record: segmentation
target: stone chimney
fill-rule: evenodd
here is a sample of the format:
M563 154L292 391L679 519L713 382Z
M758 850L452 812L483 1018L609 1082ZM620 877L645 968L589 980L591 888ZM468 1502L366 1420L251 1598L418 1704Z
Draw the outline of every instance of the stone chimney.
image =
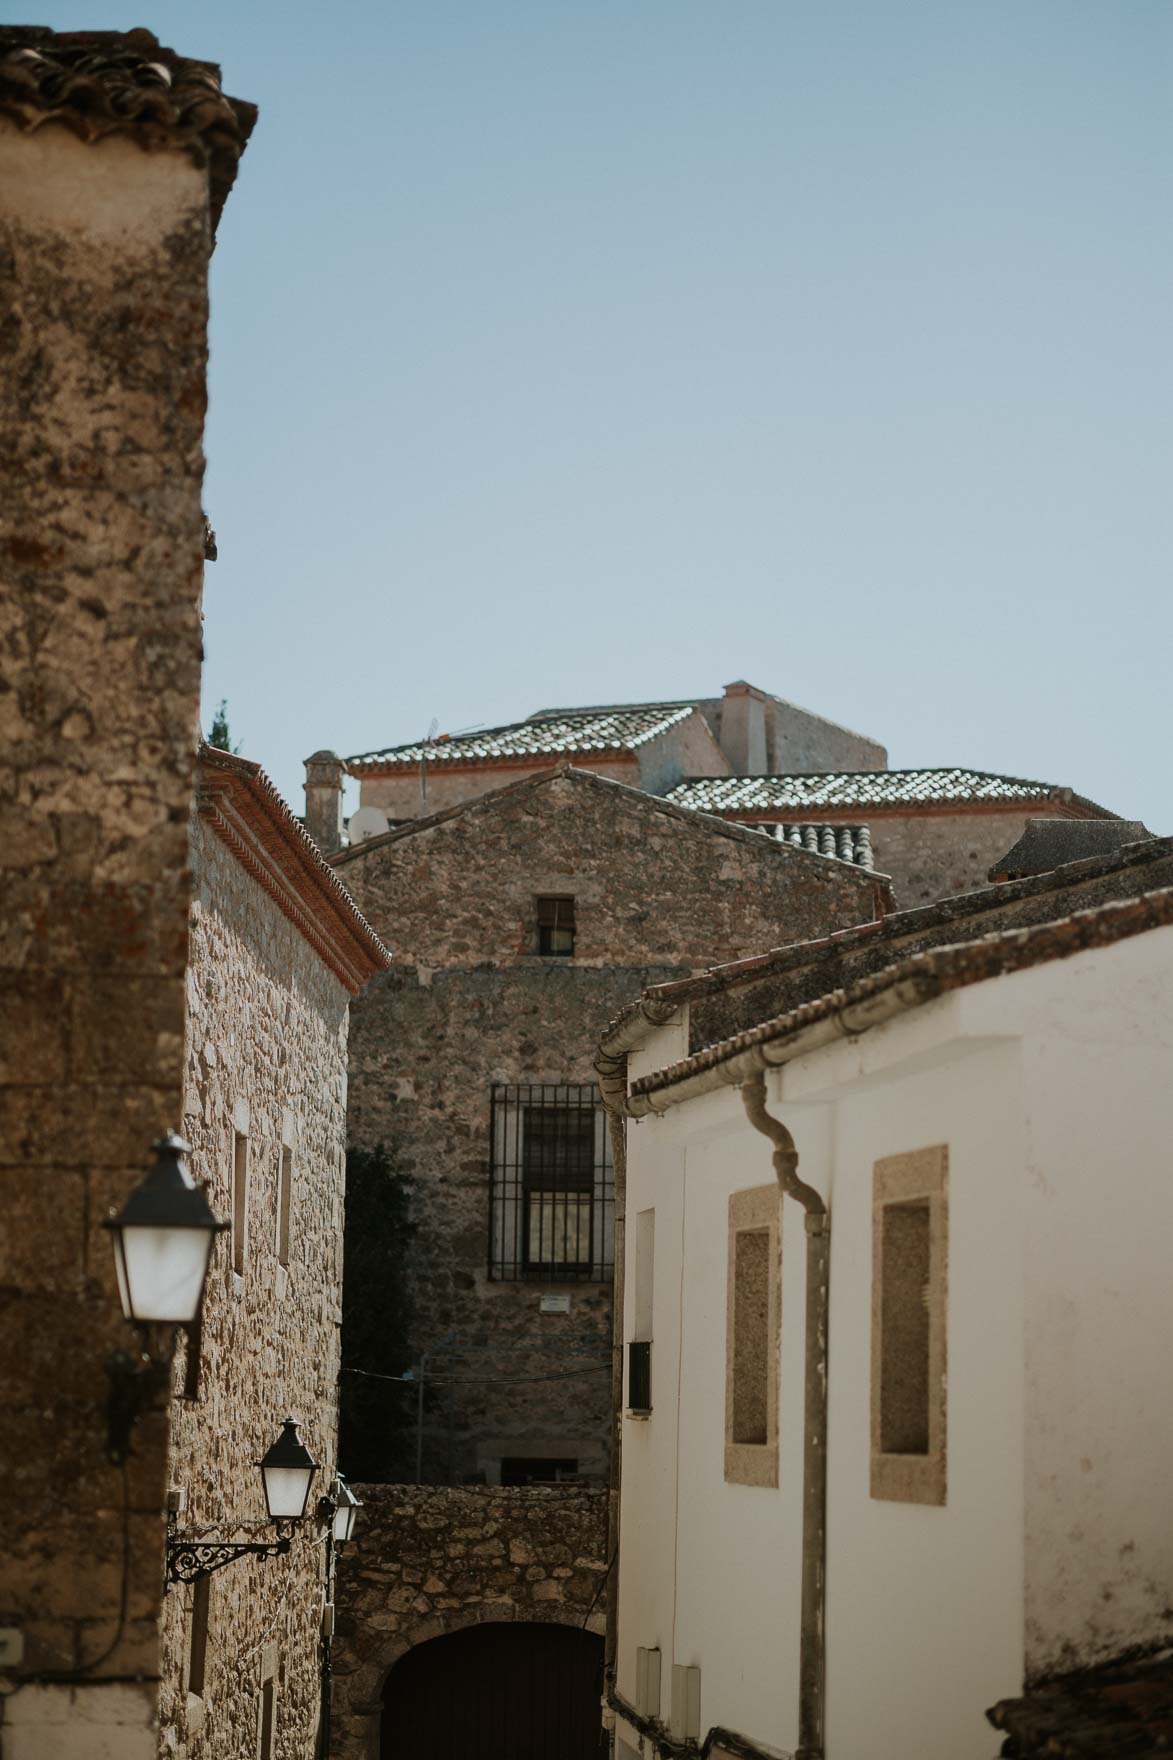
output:
M720 745L734 775L763 775L768 769L766 719L767 694L743 680L725 685L721 716Z
M305 827L324 854L331 854L343 844L343 797L342 793L343 763L334 751L320 749L305 761Z

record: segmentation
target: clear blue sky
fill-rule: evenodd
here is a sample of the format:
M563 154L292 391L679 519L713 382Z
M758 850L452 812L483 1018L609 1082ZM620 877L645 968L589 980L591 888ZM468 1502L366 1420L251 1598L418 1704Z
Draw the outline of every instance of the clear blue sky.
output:
M541 705L710 694L739 675L887 742L892 765L969 764L1061 782L1173 832L1169 746L1173 8L1167 0L768 0L401 0L300 3L146 0L132 17L78 0L36 14L57 27L145 23L179 50L222 61L227 90L260 103L261 117L223 221L214 266L208 504L222 552L207 574L205 723L225 695L234 734L300 809L303 756L324 745L345 753L519 716Z

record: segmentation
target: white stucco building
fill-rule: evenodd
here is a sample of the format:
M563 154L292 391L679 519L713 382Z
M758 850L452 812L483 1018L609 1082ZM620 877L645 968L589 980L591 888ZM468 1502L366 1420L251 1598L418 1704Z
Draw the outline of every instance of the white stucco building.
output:
M677 1753L689 1737L711 1755L822 1755L838 1760L989 1760L998 1745L984 1712L1029 1681L1173 1635L1173 1411L1167 1367L1173 1342L1173 1178L1173 888L914 955L689 1056L689 997L663 1000L613 1029L603 1054L626 1054L627 1169L624 1334L642 1413L624 1413L614 1687L619 1755ZM767 1113L791 1132L808 1207L778 1193ZM829 1349L823 1350L818 1290L806 1287L829 1235ZM638 1389L650 1355L650 1398Z

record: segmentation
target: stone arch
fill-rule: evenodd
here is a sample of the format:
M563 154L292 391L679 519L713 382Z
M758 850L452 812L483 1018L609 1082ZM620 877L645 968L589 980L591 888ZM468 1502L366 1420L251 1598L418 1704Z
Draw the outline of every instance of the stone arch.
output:
M602 1636L605 1630L606 1492L567 1487L451 1487L360 1485L362 1526L338 1563L331 1760L378 1760L384 1686L393 1667L411 1648L481 1624L521 1621L576 1626Z
M380 1760L424 1759L505 1760L560 1754L562 1760L599 1760L603 1735L601 1711L604 1659L604 1637L563 1619L479 1622L412 1647L387 1671L382 1698Z

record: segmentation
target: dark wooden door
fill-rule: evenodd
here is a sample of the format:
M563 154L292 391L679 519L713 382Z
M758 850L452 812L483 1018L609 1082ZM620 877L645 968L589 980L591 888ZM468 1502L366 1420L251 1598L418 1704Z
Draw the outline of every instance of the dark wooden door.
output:
M427 1642L408 1652L390 1671L383 1696L381 1760L598 1760L602 1752L600 1705L603 1651L601 1637L565 1625L486 1624Z

